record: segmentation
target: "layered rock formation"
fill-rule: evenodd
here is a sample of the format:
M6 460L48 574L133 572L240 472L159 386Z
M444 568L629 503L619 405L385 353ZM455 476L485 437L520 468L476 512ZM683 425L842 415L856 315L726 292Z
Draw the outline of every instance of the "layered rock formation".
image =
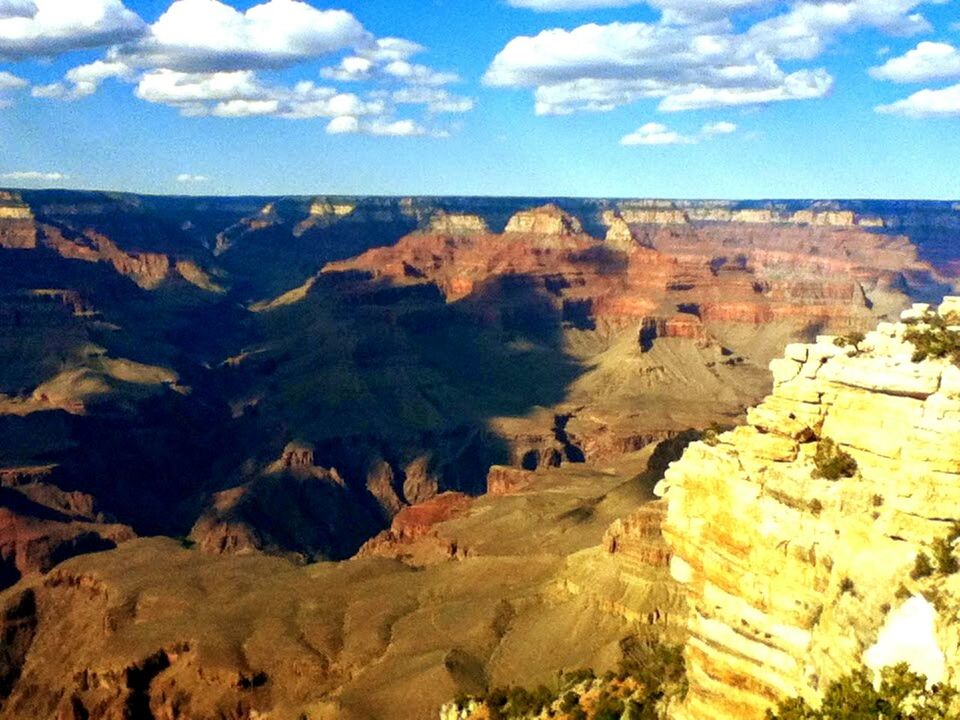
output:
M489 232L489 227L484 219L477 215L462 213L449 213L440 211L431 217L427 232L441 235L472 234L485 234Z
M19 196L13 193L0 191L0 248L13 249L33 249L37 245L33 214L29 206L22 202Z
M904 315L913 324L884 323L861 339L835 342L833 337L820 337L815 345L788 345L784 358L773 361L774 393L748 413L748 424L690 446L657 488L669 503L663 530L672 554L671 572L686 587L689 603L686 661L690 691L674 717L685 720L751 720L784 698L802 696L815 704L828 684L867 662L871 667L905 661L934 681L958 682L960 667L960 639L953 619L960 587L950 545L942 545L960 514L960 370L946 359L914 361L915 345L905 339L908 331L944 332L923 305ZM933 599L931 626L887 631L911 596L917 604ZM892 642L887 636L907 630L922 646ZM957 306L952 301L941 306L941 316ZM929 662L931 651L940 664Z
M811 225L833 227L860 227L878 229L885 227L884 219L873 215L860 215L853 211L826 204L815 205L805 209L790 211L782 204L775 204L769 207L734 208L728 203L654 201L640 202L626 201L619 204L617 211L605 211L602 216L604 224L610 226L618 216L630 224L653 225L687 225L693 223L720 223L772 225L779 224Z
M135 537L130 527L114 523L97 509L95 499L86 493L62 490L53 482L57 466L0 467L0 588L8 587L24 577L46 572L59 563L75 555L106 550Z
M583 229L579 220L555 205L551 204L538 208L519 212L512 217L506 226L505 233L526 234L548 236L575 236L583 233Z
M254 552L285 554L298 560L339 559L346 557L379 527L379 520L360 498L354 497L337 470L315 466L313 446L293 441L285 447L280 457L247 482L214 494L208 506L190 531L189 539L206 552L214 554L248 554Z
M163 538L134 540L112 552L71 559L43 577L31 576L0 595L0 629L6 642L0 660L0 718L23 720L87 717L96 720L135 718L325 718L402 720L435 717L439 706L454 696L501 684L550 682L559 671L589 665L602 671L616 664L619 640L642 629L668 632L679 598L663 567L624 568L622 552L609 553L599 546L605 527L637 501L636 477L649 458L641 454L605 471L584 467L542 472L536 487L511 497L440 500L401 521L409 542L396 546L399 561L370 557L304 567L261 555L210 555ZM439 542L454 543L460 550L442 559L427 552Z

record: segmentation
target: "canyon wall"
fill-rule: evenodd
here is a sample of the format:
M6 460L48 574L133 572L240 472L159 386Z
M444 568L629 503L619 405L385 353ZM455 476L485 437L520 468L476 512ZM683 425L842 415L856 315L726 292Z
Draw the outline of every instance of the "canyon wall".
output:
M822 336L814 345L788 345L785 357L771 362L775 390L763 403L748 412L748 424L691 445L656 489L669 503L662 529L671 551L671 574L686 587L689 608L686 658L689 692L675 720L760 720L766 710L787 697L802 696L816 705L829 683L866 664L873 669L903 661L935 682L960 680L960 630L954 621L960 588L952 556L953 524L960 516L960 370L947 359L915 360L915 346L904 338L911 332L932 333L955 341L957 328L941 326L955 321L956 298L940 307L940 318L919 305L903 315L910 323L881 323L875 331L846 343Z

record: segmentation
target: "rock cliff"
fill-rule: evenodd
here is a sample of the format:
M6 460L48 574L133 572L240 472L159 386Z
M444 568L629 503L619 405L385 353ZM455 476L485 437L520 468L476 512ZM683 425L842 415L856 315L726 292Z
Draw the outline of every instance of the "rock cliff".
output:
M815 705L828 684L864 664L874 668L903 661L935 681L957 682L960 671L960 633L954 620L960 584L951 545L960 509L960 370L947 359L933 359L937 348L956 341L953 299L942 304L937 315L921 305L903 314L908 323L883 323L863 338L820 337L816 343L788 345L784 358L773 361L774 393L748 413L748 424L691 445L656 489L669 503L662 529L672 553L671 574L686 587L689 608L686 659L690 693L674 717L680 720L753 720L784 698L802 696ZM909 625L916 604L933 620ZM906 632L914 641L897 641Z
M33 249L37 245L33 214L29 207L21 201L19 195L9 192L0 191L0 248L13 249Z
M514 215L509 221L504 232L511 233L550 236L575 236L583 233L583 227L578 219L553 204L549 204L542 207L522 211Z

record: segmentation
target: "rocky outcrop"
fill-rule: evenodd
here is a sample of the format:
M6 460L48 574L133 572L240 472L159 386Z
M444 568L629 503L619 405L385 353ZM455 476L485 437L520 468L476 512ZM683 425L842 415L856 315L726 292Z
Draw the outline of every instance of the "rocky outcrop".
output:
M426 232L440 235L485 234L491 232L485 220L477 215L461 213L449 213L442 211L438 211L431 218Z
M0 589L10 586L25 576L46 572L59 563L76 555L110 549L135 537L132 529L124 525L109 523L103 515L95 511L93 497L83 493L64 491L47 481L53 468L8 468L0 471L0 554Z
M611 228L618 218L629 224L676 225L687 225L690 221L687 212L681 209L668 207L635 208L624 206L617 211L605 211L602 216L604 224Z
M536 476L533 471L507 466L493 466L488 470L487 481L487 494L497 496L514 494L531 485L535 480Z
M708 342L715 342L708 334L699 316L692 313L678 313L669 318L655 317L646 317L641 320L638 342L643 351L648 351L656 338L680 338L692 340L705 346Z
M34 249L37 245L37 236L33 212L27 204L23 203L19 196L10 192L0 191L0 249Z
M358 553L358 557L388 557L395 558L403 556L414 543L421 544L419 555L423 556L424 545L436 545L430 548L437 559L450 559L462 556L462 550L455 541L442 538L435 531L436 526L459 516L468 511L472 500L468 496L454 492L446 492L422 503L403 508L394 518L389 529L379 534L364 544ZM424 543L423 539L432 536L436 543Z
M511 217L505 229L505 233L525 234L545 236L575 236L583 233L583 227L578 219L553 204L549 204L538 208L522 211Z
M915 346L906 340L907 324L885 322L856 344L822 336L814 345L788 345L784 358L773 361L774 393L748 413L748 424L690 446L657 487L669 505L662 528L671 552L671 573L688 590L690 639L685 651L690 693L673 717L685 720L752 720L782 699L801 695L815 704L829 683L866 663L871 667L903 661L929 675L928 652L889 642L887 626L898 623L902 605L935 597L930 627L911 630L943 658L937 680L956 683L960 675L960 637L951 618L958 605L960 584L944 541L960 513L960 371L947 360L914 361ZM916 328L924 329L928 316L922 306L907 314ZM918 572L921 556L941 558Z
M319 559L342 559L353 554L366 539L376 534L384 525L384 519L367 500L349 487L337 469L317 466L312 445L297 440L286 445L279 457L244 483L215 493L190 531L189 540L208 554L249 554L262 552L287 556L300 561L313 561Z
M166 280L176 263L164 254L152 252L127 252L120 249L115 242L105 235L92 231L79 234L49 225L40 226L42 244L67 259L109 263L120 274L128 277L144 289L156 289Z

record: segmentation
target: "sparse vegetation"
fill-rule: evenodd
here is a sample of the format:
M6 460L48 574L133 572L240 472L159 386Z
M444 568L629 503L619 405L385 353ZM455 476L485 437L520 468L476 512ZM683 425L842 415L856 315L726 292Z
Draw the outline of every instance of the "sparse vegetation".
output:
M834 345L841 347L846 347L851 346L859 350L860 343L864 341L865 335L861 332L853 332L844 336L838 337L834 340Z
M815 468L813 472L813 477L834 480L853 477L857 471L857 464L853 457L843 451L831 438L824 438L819 441L814 458Z
M681 696L685 691L685 677L681 647L665 646L630 636L621 641L621 658L617 671L609 671L599 678L589 668L561 674L555 690L542 685L532 691L517 687L495 688L480 696L458 697L455 703L459 709L482 707L483 716L496 720L520 720L544 716L553 717L560 713L565 717L577 720L620 720L625 714L637 720L658 720L661 701L668 696Z
M815 517L819 517L823 509L823 503L818 499L815 498L809 502L809 510Z
M906 663L883 669L879 687L875 687L869 670L861 669L830 685L819 708L813 707L801 698L790 699L780 704L776 711L768 711L767 720L944 720L958 717L958 692L951 687L935 684L928 688L926 678L911 671Z
M844 577L842 581L840 586L840 590L841 594L855 594L855 585L853 581L850 577Z
M916 580L928 577L934 574L934 567L928 555L922 551L917 554L914 566L910 575L912 579Z
M960 365L960 332L949 327L955 318L945 318L938 315L934 315L924 320L922 324L914 323L907 330L903 338L914 345L915 350L912 358L914 362L920 362L927 359L948 359L956 365Z

